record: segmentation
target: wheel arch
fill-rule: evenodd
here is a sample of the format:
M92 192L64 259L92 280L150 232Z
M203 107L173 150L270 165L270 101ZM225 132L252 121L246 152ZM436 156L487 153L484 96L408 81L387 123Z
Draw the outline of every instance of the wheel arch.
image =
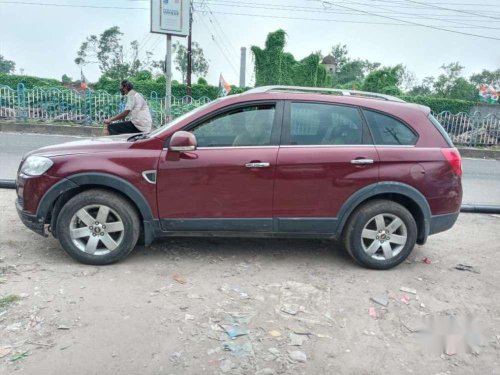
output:
M129 182L119 177L113 175L102 173L83 173L70 176L60 181L50 188L44 195L41 200L37 210L37 216L44 219L45 222L49 221L52 229L51 232L54 234L58 214L65 203L74 196L84 191L92 189L102 189L113 192L129 201L133 207L137 210L144 235L144 240L145 244L151 243L155 236L154 223L155 220L150 206L141 192Z
M386 199L400 204L410 211L416 222L418 230L417 239L417 244L424 244L429 234L431 213L428 203L424 196L416 189L409 185L398 182L382 182L371 185L359 190L348 199L342 206L339 213L339 223L337 229L339 235L343 234L346 225L355 210L362 205L372 200L381 199Z

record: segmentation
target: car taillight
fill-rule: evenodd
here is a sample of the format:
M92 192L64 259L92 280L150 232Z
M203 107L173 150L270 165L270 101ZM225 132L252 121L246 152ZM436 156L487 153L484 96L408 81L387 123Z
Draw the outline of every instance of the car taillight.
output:
M462 176L461 158L460 154L456 148L443 148L441 150L446 159L452 168L455 174L460 177Z

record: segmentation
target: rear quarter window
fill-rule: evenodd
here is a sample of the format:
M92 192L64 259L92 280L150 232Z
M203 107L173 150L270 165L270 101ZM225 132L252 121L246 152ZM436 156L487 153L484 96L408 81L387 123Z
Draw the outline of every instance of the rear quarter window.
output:
M390 116L382 114L378 112L367 110L363 110L365 116L369 127L374 139L374 143L377 145L415 145L418 139L417 134L405 124L398 120Z

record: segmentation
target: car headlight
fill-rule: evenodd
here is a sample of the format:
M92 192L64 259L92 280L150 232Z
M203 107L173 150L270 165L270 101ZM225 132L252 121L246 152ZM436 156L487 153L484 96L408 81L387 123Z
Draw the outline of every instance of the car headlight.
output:
M53 163L49 158L38 156L29 156L24 162L21 168L21 173L31 176L39 176L46 172L52 167Z

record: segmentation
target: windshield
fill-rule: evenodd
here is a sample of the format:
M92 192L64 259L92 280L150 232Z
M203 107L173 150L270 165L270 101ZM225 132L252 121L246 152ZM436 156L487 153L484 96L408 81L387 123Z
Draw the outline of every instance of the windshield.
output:
M147 135L150 137L153 137L172 127L176 125L182 121L198 112L199 112L212 105L222 100L222 98L220 98L205 104L194 109L176 118L170 122L156 129Z

